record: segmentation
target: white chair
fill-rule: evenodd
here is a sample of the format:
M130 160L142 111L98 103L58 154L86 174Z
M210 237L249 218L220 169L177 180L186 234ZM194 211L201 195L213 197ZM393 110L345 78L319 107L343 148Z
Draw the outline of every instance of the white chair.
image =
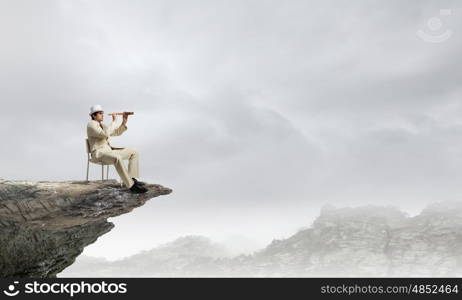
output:
M86 181L88 181L89 173L89 168L90 162L94 163L95 164L101 165L102 169L102 181L104 181L104 164L101 162L94 160L93 156L92 158L91 155L89 142L87 137L86 142L87 160L87 170ZM105 165L107 166L106 179L107 180L108 180L109 170L109 165Z

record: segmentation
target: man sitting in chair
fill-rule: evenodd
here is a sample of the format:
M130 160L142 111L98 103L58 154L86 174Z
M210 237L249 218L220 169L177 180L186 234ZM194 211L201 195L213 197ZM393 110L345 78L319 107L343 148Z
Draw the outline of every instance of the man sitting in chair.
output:
M128 115L124 113L122 123L117 129L115 122L118 115L112 114L112 122L110 126L103 124L104 112L100 105L95 105L90 108L90 113L91 119L87 125L87 133L91 155L93 159L104 164L113 164L125 186L133 193L144 193L148 190L144 187L145 183L137 180L139 170L138 153L134 148L116 148L111 146L108 140L110 136L119 136L128 129L126 125L128 119ZM128 170L124 167L123 160L125 159L129 159Z

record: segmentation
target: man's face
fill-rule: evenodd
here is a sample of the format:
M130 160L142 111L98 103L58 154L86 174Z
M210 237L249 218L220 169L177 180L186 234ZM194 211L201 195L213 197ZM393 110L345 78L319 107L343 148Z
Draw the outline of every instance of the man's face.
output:
M104 112L97 112L95 115L95 120L99 122L103 121L104 116Z

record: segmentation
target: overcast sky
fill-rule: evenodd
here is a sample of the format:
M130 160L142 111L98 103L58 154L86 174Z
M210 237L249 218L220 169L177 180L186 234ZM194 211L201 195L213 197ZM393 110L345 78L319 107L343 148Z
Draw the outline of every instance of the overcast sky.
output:
M171 195L154 199L129 214L112 219L117 227L85 250L85 254L113 259L129 255L186 234L201 234L245 250L263 246L274 238L287 237L301 227L309 225L324 203L335 205L390 204L416 214L428 203L443 200L462 200L462 73L461 52L462 4L458 1L392 0L318 1L234 0L185 1L135 0L0 0L0 96L2 107L1 124L0 177L13 180L84 180L86 170L85 136L90 105L101 104L106 111L135 111L123 136L111 138L111 145L133 147L140 152L140 179L173 188ZM100 176L99 167L92 164L90 177L95 180ZM113 167L110 176L118 179ZM430 42L444 36L441 43ZM418 35L420 29L427 35Z

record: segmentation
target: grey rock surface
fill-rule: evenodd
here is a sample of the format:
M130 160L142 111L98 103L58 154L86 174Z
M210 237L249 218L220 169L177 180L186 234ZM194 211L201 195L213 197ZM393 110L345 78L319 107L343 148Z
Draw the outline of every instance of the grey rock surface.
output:
M446 202L430 204L418 215L411 217L394 206L371 205L353 208L336 208L325 206L318 217L311 226L284 240L275 240L268 246L247 259L244 274L251 272L256 276L276 276L369 277L458 277L462 275L462 202ZM233 268L239 275L244 273L238 268Z
M114 227L113 223L107 221L108 218L127 213L143 204L148 200L157 196L170 194L172 190L157 184L147 184L148 193L140 194L133 194L126 188L121 186L116 180L98 181L64 181L60 182L42 181L12 181L0 179L0 277L53 277L74 262L76 257L83 251L84 247L95 242L98 237L108 232Z
M285 239L273 240L268 246L251 254L230 257L216 250L217 246L201 237L182 238L142 253L116 261L108 261L83 257L58 276L63 277L93 276L100 277L135 277L140 276L157 277L288 277L462 277L462 204L458 202L440 202L428 206L419 214L412 217L392 206L372 205L337 208L330 206L324 206L320 214L310 225Z

